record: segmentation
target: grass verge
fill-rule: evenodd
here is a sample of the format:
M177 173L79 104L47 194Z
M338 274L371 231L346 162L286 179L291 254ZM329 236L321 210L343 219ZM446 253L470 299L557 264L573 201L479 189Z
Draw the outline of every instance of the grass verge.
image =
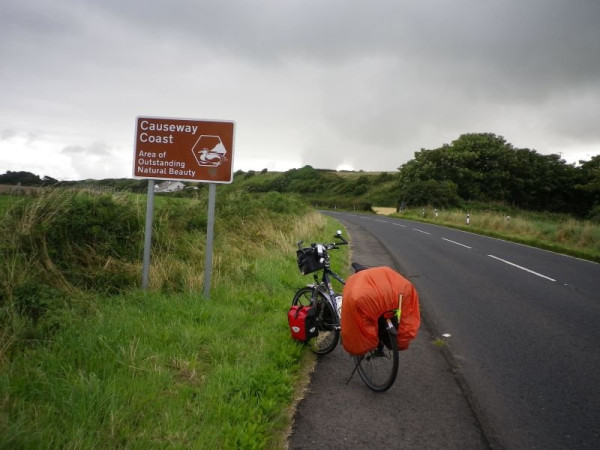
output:
M469 213L469 224L465 211L447 210L441 210L436 213L434 209L426 209L409 209L390 216L441 225L523 244L593 261L600 262L600 225L589 221L577 220L564 215L538 214L519 211L509 213L477 211Z
M329 240L339 225L314 213L308 213L283 227L275 225L247 226L244 233L229 233L223 229L215 247L215 277L209 301L188 288L178 292L164 292L164 286L151 293L135 291L113 296L87 294L72 298L61 308L53 308L35 321L34 333L13 333L16 344L6 335L2 342L13 347L12 352L0 360L0 448L205 448L218 449L241 448L284 448L291 425L291 407L298 399L313 361L306 348L290 339L286 315L294 291L308 281L299 274L295 259L295 241L302 239L306 242ZM168 272L164 259L157 259L152 268ZM18 329L19 315L13 314L11 326L1 330Z

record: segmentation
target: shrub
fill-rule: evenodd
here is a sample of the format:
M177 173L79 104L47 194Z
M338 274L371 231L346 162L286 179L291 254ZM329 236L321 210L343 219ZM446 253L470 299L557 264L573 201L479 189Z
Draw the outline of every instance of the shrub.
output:
M420 181L410 184L401 190L401 200L412 206L418 206L431 205L442 208L457 206L461 204L461 200L457 193L457 187L454 183L447 181L428 180L426 181Z
M34 279L60 289L97 289L118 290L132 283L131 272L126 265L139 258L143 234L143 217L138 213L139 209L130 196L110 194L99 194L89 191L53 190L45 192L34 200L25 200L18 202L8 211L1 224L5 233L2 253L21 255L27 263L39 267Z
M588 214L588 219L593 222L596 223L600 223L600 205L595 205L590 211Z

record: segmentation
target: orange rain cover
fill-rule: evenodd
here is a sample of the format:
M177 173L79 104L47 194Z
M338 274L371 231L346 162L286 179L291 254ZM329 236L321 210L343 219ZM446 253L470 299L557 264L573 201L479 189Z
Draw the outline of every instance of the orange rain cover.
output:
M399 331L397 339L399 349L404 350L408 348L410 341L416 337L420 322L418 295L412 283L389 267L375 267L357 272L349 277L343 289L343 298L341 320L341 335L343 348L351 354L360 355L376 347L378 342L378 318L385 312L398 308L400 294L402 294L402 310Z

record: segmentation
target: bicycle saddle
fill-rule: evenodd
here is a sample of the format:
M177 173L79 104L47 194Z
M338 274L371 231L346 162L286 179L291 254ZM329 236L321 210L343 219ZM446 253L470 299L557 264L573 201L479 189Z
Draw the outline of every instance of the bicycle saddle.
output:
M359 272L359 271L368 269L371 267L365 266L356 262L352 262L351 265L355 271L355 272Z

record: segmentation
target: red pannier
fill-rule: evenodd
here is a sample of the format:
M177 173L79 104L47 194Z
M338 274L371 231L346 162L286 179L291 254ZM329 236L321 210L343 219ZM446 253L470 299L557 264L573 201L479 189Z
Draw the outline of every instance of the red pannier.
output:
M343 302L341 322L341 338L344 349L351 354L360 355L376 347L378 342L378 320L381 315L392 310L397 310L401 305L401 315L397 338L398 348L404 351L409 345L410 341L416 337L420 323L420 313L417 293L411 282L389 267L376 267L359 271L349 277L343 291Z
M310 339L317 336L318 332L316 324L316 310L311 306L307 306L293 305L288 311L288 321L291 333L293 339L305 343Z

